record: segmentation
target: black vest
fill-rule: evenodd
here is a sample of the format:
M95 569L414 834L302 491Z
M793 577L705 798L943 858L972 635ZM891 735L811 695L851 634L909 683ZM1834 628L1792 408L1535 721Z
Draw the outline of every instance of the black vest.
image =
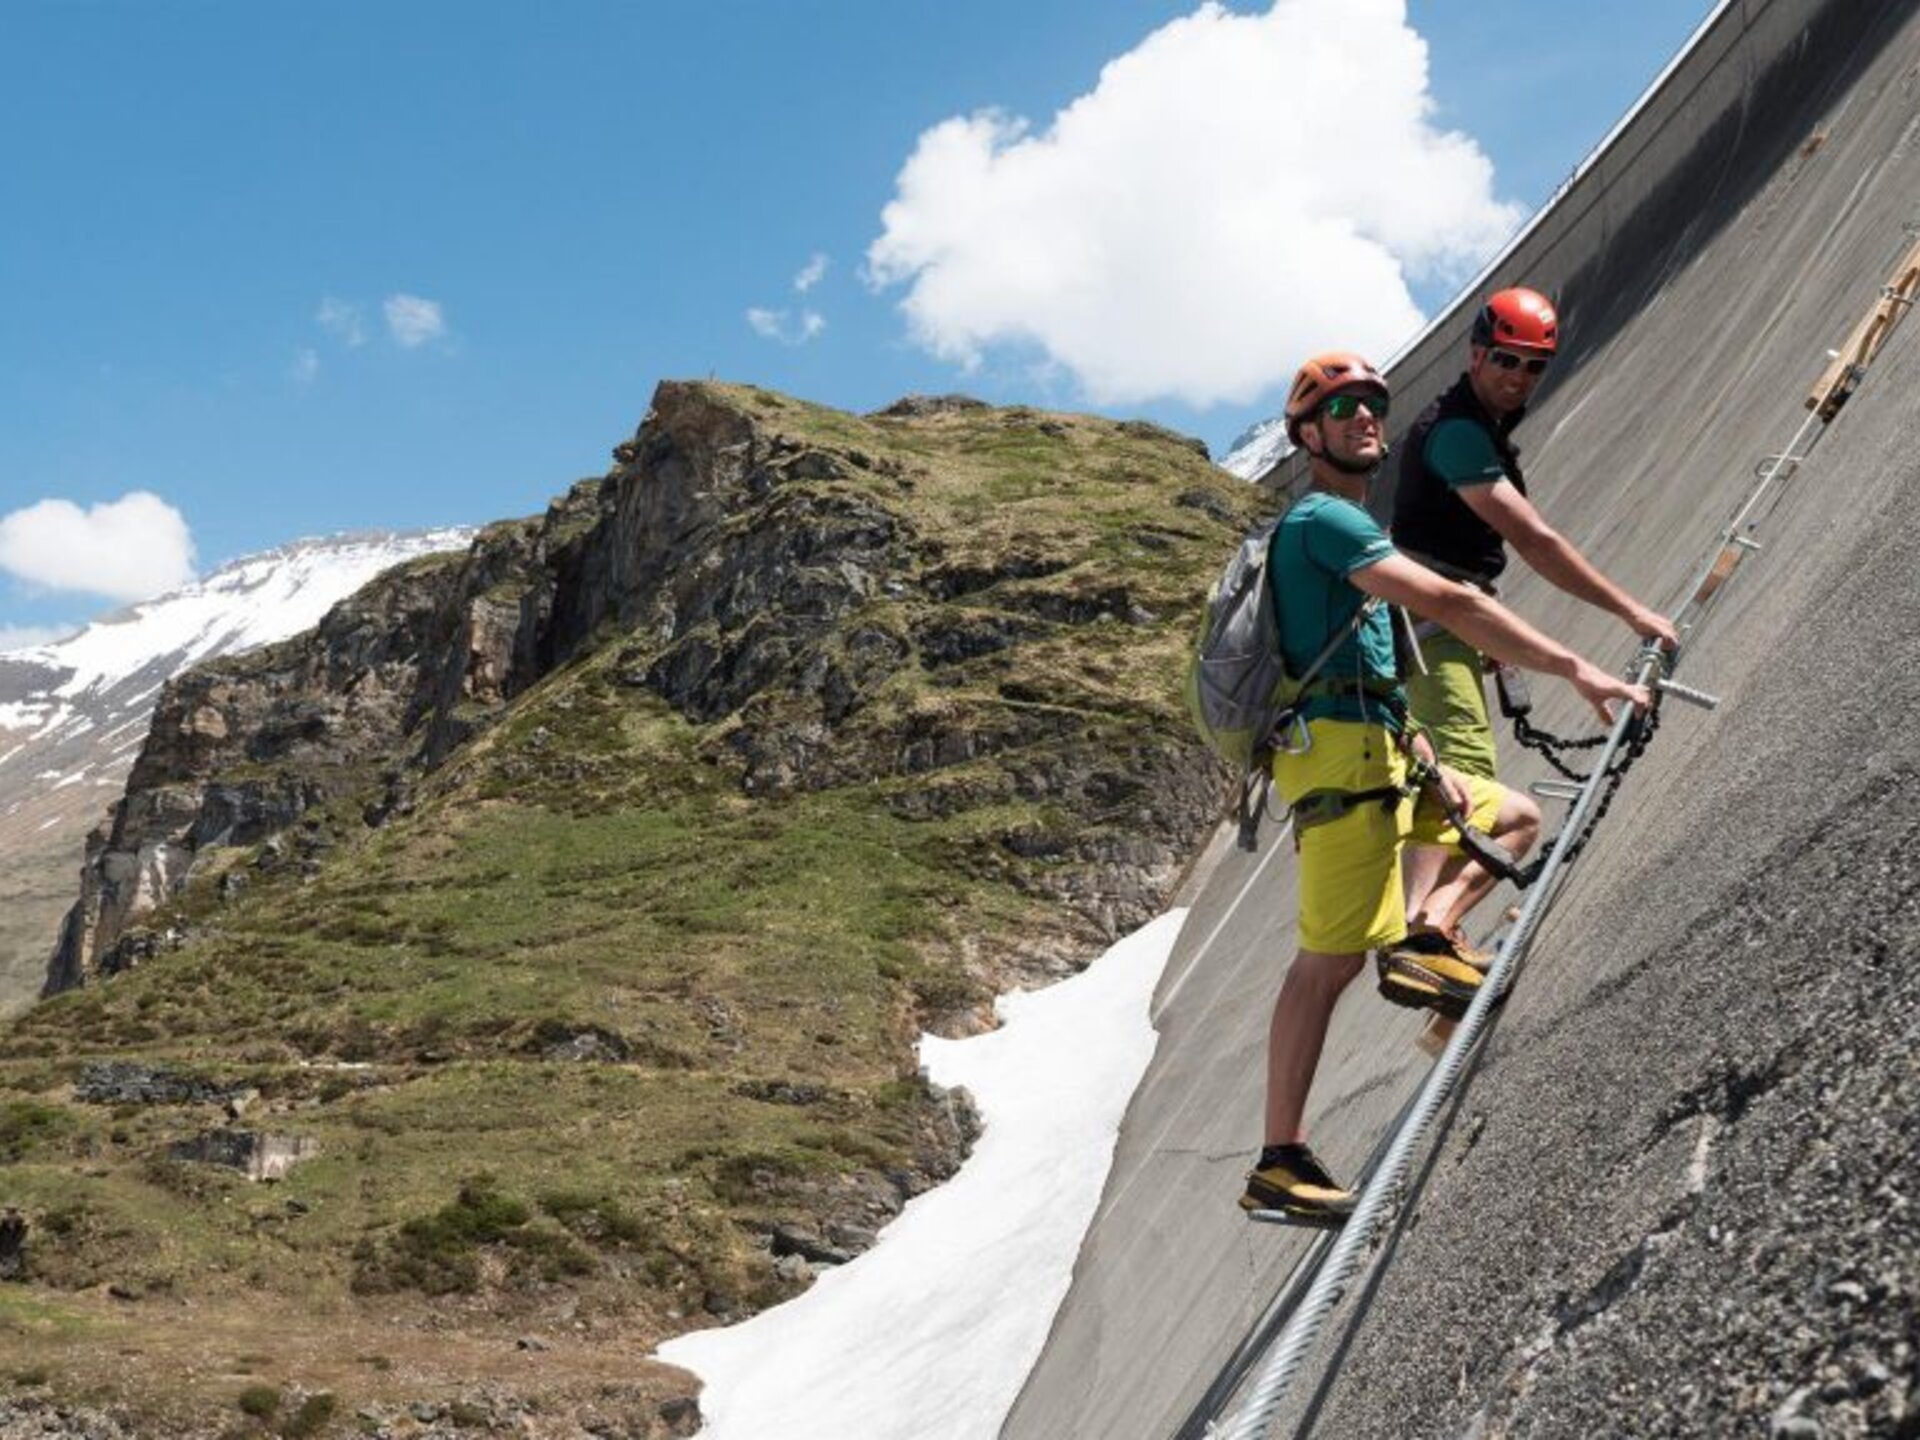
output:
M1490 582L1505 568L1507 557L1504 542L1425 462L1426 443L1433 429L1443 420L1464 418L1488 433L1507 479L1525 494L1524 478L1510 434L1523 411L1495 420L1476 397L1465 374L1420 414L1403 439L1390 529L1394 543L1415 558L1437 561L1448 573Z

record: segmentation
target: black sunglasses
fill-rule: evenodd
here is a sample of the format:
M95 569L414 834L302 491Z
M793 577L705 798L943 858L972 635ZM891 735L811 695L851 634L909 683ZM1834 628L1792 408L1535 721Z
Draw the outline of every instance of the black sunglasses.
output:
M1489 348L1488 360L1498 368L1509 371L1523 368L1528 375L1538 376L1543 373L1550 363L1550 357L1527 357L1499 348Z
M1387 396L1377 393L1343 393L1331 397L1320 407L1325 417L1337 421L1346 421L1354 418L1363 402L1375 419L1385 419L1389 414L1390 402Z

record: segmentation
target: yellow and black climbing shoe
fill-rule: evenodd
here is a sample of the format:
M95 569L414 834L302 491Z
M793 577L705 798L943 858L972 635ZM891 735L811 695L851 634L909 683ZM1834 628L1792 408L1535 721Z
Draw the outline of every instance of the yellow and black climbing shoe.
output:
M1408 948L1420 953L1446 953L1484 975L1491 968L1495 952L1477 948L1471 944L1463 927L1458 924L1442 927L1416 920L1410 923L1408 936L1398 945L1388 948L1393 949Z
M1292 1144L1265 1147L1256 1166L1247 1176L1247 1185L1239 1203L1252 1219L1275 1222L1338 1227L1352 1214L1356 1201L1354 1193L1340 1186L1305 1144Z
M1494 958L1494 952L1473 947L1461 925L1453 925L1440 930L1455 958L1471 966L1483 975L1491 968ZM1424 931L1433 927L1415 926L1415 930Z
M1380 994L1390 1002L1411 1008L1430 1009L1450 1019L1462 1019L1476 994L1482 978L1480 968L1460 956L1454 936L1440 929L1424 928L1412 930L1400 943L1380 953L1377 963Z

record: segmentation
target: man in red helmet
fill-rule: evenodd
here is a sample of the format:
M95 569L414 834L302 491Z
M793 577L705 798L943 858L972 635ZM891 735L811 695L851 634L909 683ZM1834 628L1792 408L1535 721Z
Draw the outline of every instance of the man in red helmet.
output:
M1565 592L1618 617L1635 634L1672 646L1678 642L1673 624L1610 581L1569 540L1549 525L1529 499L1512 434L1558 347L1559 319L1550 301L1532 289L1514 287L1493 294L1474 319L1466 373L1415 420L1403 440L1391 531L1401 551L1447 576L1490 593L1507 562L1508 544L1537 573ZM1430 735L1441 760L1461 773L1494 779L1496 753L1484 682L1489 667L1479 648L1444 625L1428 623L1417 630L1426 671L1407 680L1412 712ZM1461 891L1491 889L1475 862L1421 847L1408 856L1410 949L1446 953L1485 966L1447 914L1462 914Z
M1289 436L1309 458L1312 487L1290 507L1273 532L1269 569L1283 652L1294 675L1328 652L1297 715L1276 738L1273 783L1290 808L1299 858L1299 946L1274 1005L1269 1034L1264 1146L1239 1203L1307 1223L1337 1224L1353 1209L1354 1195L1337 1183L1305 1143L1302 1118L1333 1008L1372 950L1382 951L1381 993L1394 1002L1457 1017L1471 1001L1481 978L1475 969L1441 953L1388 965L1384 952L1407 933L1398 856L1408 838L1455 846L1460 838L1440 804L1417 800L1409 774L1432 762L1432 752L1410 721L1387 609L1366 604L1372 596L1433 620L1507 662L1561 675L1606 719L1609 699L1646 706L1647 692L1613 677L1537 631L1477 588L1455 582L1401 554L1363 506L1370 480L1384 458L1388 386L1372 365L1357 355L1338 353L1310 358L1297 375L1286 409ZM1538 812L1530 800L1487 779L1440 771L1437 781L1451 807L1518 857L1537 834Z

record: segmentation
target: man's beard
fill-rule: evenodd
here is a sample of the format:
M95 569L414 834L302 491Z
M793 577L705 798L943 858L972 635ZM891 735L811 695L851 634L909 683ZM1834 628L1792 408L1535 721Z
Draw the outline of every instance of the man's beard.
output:
M1346 458L1339 455L1330 447L1324 447L1322 457L1325 461L1341 472L1352 475L1369 475L1378 469L1386 460L1390 447L1383 441L1380 446L1377 457L1365 461Z

